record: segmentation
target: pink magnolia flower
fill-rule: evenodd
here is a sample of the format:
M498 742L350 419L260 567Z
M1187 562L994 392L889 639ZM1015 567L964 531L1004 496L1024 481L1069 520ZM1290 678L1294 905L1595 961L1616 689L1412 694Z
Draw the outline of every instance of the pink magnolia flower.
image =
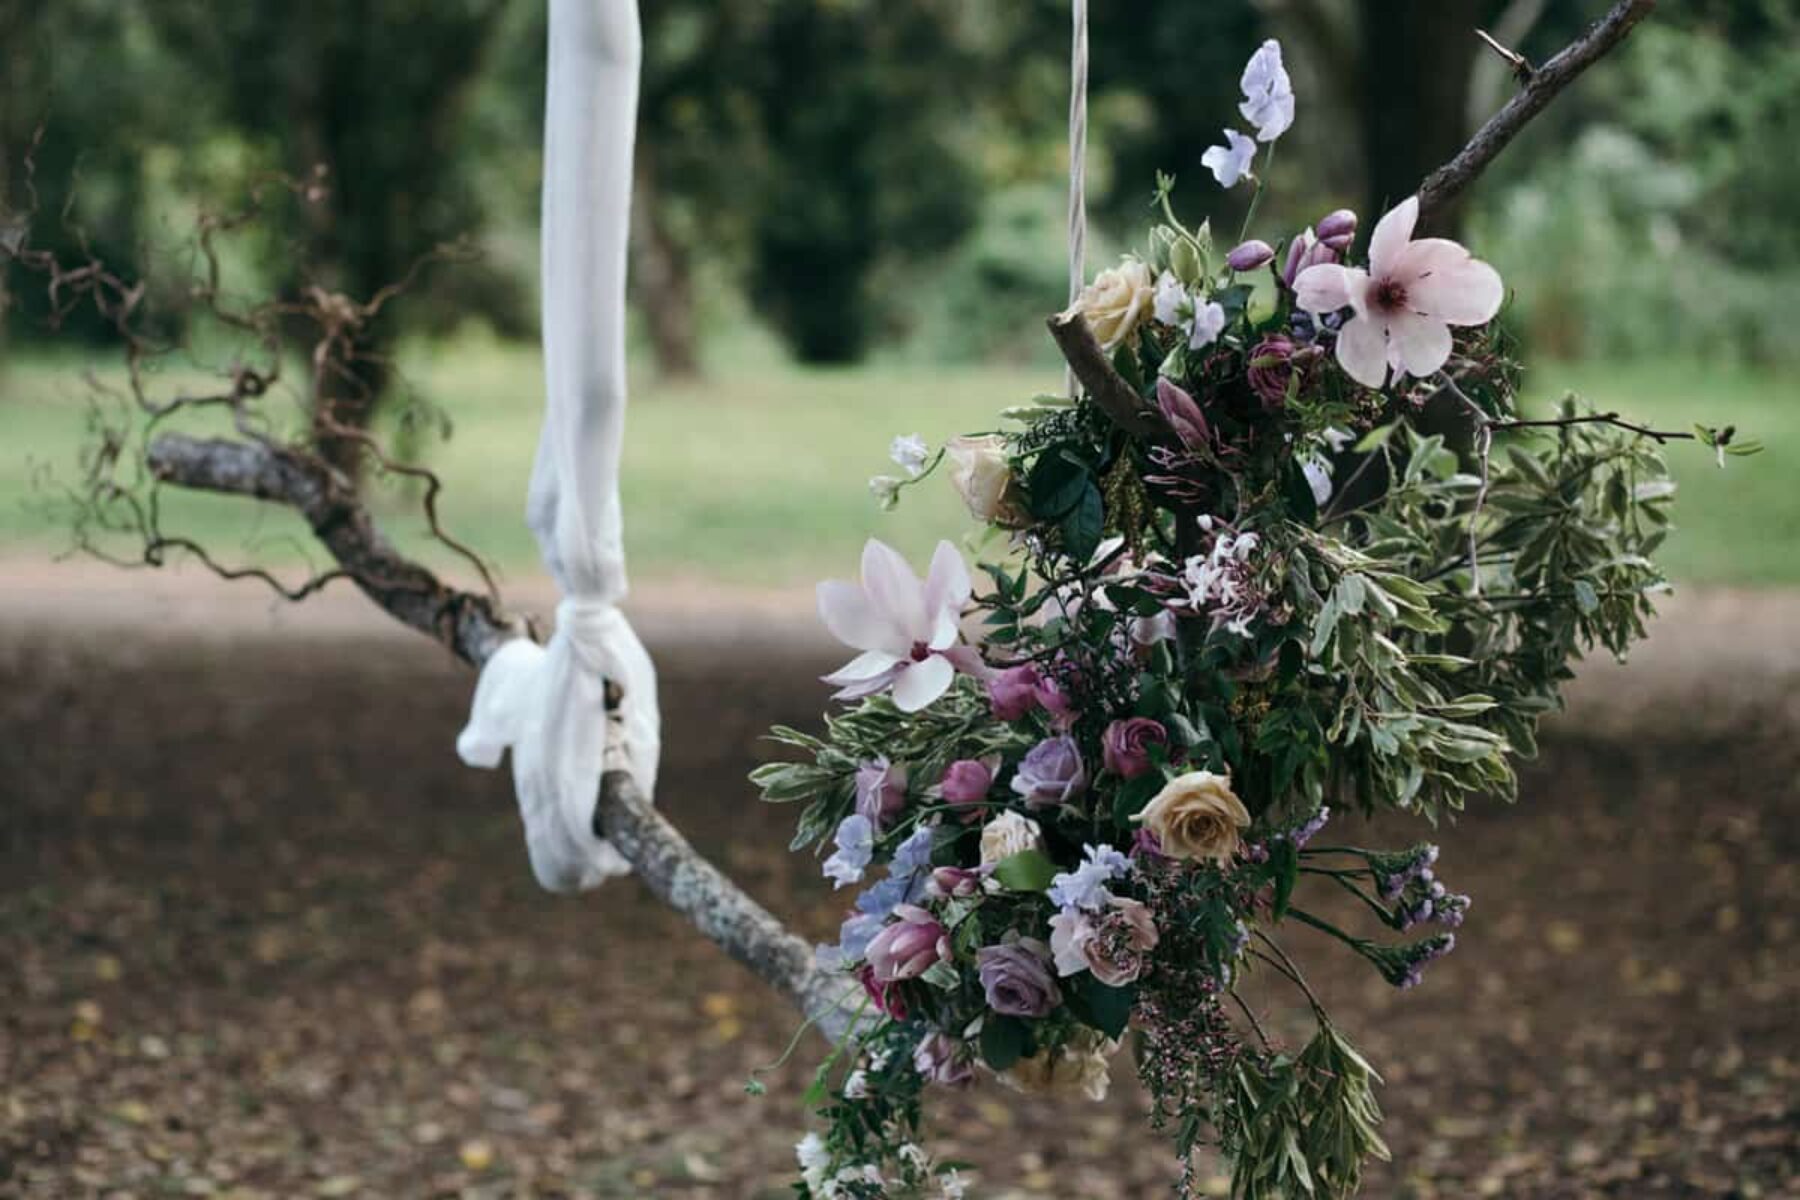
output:
M1370 239L1368 270L1333 264L1311 265L1295 279L1296 304L1307 311L1324 315L1350 306L1355 313L1339 330L1336 349L1338 360L1350 376L1367 387L1378 388L1386 384L1390 370L1423 377L1438 371L1448 360L1452 346L1451 326L1477 326L1494 318L1505 294L1499 274L1457 242L1439 238L1411 239L1418 214L1418 199L1414 195L1383 216Z
M981 678L988 672L974 648L960 644L958 623L973 594L967 566L953 544L940 541L923 584L900 554L878 540L870 539L863 552L861 585L833 580L818 585L818 612L830 633L862 654L823 680L840 687L836 699L855 700L892 688L895 706L905 712L917 712L934 702L948 690L958 669Z

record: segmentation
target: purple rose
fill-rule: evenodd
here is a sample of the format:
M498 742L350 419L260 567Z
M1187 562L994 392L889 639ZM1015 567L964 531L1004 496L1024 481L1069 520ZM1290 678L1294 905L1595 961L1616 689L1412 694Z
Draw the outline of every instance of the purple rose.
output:
M892 765L884 755L862 764L855 775L856 812L866 818L878 831L883 827L885 818L905 807L907 772L905 765Z
M1258 239L1250 239L1233 248L1227 255L1226 260L1228 266L1232 271L1241 273L1252 271L1272 261L1275 256L1275 251L1269 244Z
M1135 717L1112 722L1103 733L1103 760L1105 767L1125 779L1134 779L1148 773L1154 766L1149 751L1152 746L1168 746L1167 730L1153 718Z
M962 759L950 764L938 786L939 795L946 801L955 805L977 805L986 799L993 783L997 760Z
M1015 721L1024 717L1038 704L1040 687L1044 680L1035 665L1023 664L997 672L989 679L988 688L993 714L1002 721Z
M949 953L948 938L942 925L928 912L914 905L901 904L894 911L898 920L884 927L869 944L866 957L875 981L889 983L916 978Z
M959 1087L969 1084L975 1078L974 1053L969 1044L935 1031L926 1035L915 1049L914 1066L919 1075L930 1082L946 1086Z
M1043 1017L1061 1003L1061 992L1049 967L1050 955L1048 948L1035 939L1021 938L1017 942L981 948L977 952L978 971L988 1006L998 1013L1023 1017Z
M1086 790L1087 776L1076 742L1068 735L1059 735L1040 742L1030 750L1020 764L1012 781L1012 789L1021 796L1029 807L1040 808L1072 802Z

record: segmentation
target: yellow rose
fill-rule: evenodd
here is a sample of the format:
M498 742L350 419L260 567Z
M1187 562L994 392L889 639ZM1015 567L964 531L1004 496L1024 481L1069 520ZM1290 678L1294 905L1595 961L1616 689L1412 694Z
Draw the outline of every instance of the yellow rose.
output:
M1239 846L1239 831L1250 826L1250 815L1231 789L1229 777L1198 770L1170 781L1132 820L1146 826L1158 836L1163 853L1176 859L1210 859L1223 866L1228 862Z
M1012 810L1002 813L983 828L980 840L981 863L985 865L995 863L1020 852L1041 848L1041 828L1036 822Z
M1010 527L1021 526L1028 523L1006 455L1006 439L997 434L980 437L957 436L949 439L945 447L950 463L950 480L973 516L980 520Z
M999 1082L1015 1091L1027 1093L1072 1095L1079 1092L1095 1102L1105 1099L1110 1085L1109 1058L1121 1045L1092 1030L1080 1030L1063 1046L1021 1059L995 1076Z
M1071 311L1081 313L1103 349L1109 352L1128 339L1140 322L1151 314L1155 288L1149 267L1140 260L1127 260L1117 267L1102 271L1081 293Z

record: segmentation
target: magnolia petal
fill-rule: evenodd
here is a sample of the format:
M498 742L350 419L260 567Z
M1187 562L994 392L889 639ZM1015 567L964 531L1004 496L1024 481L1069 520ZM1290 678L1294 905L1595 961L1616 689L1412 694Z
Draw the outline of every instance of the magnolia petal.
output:
M885 649L897 654L909 649L911 645L902 643L901 636L891 623L875 612L864 590L855 584L835 580L820 583L817 588L817 605L820 618L830 633L846 645L862 650Z
M863 682L891 671L908 660L902 657L878 651L869 651L858 656L836 671L820 678L824 682L836 685L845 685Z
M924 601L928 612L935 614L942 610L950 610L958 614L967 607L973 592L973 586L964 558L949 540L940 540L934 552L929 568L924 590Z
M1418 200L1416 195L1407 199L1383 216L1377 224L1371 237L1369 249L1369 273L1375 276L1386 276L1394 270L1401 254L1409 244L1418 217Z
M1371 317L1357 316L1345 323L1339 332L1336 344L1336 355L1339 362L1353 379L1369 388L1381 388L1386 381L1388 370L1387 343L1381 323Z
M922 585L910 566L899 552L872 537L865 545L862 561L862 584L873 610L893 627L896 635L908 643L929 639L932 624L927 615Z
M832 695L833 699L848 702L862 699L886 690L892 685L901 668L897 666L889 670L876 675L866 680L845 685Z
M932 655L921 661L912 663L901 670L894 680L893 699L898 710L908 713L920 711L941 697L951 686L955 673L953 665L942 656Z
M1321 314L1334 312L1351 305L1361 290L1360 284L1367 276L1362 270L1335 264L1318 264L1305 269L1294 280L1297 306L1307 311Z
M1490 265L1474 258L1464 246L1447 239L1428 238L1412 242L1402 253L1396 270L1404 282L1410 308L1453 325L1483 325L1497 314L1504 297L1504 286L1498 272Z
M975 647L967 645L956 645L942 651L940 657L950 662L956 671L984 680L992 676L995 672L983 659L980 653Z
M1396 315L1387 323L1387 334L1391 360L1404 371L1416 377L1426 377L1440 370L1448 360L1452 347L1452 337L1448 325L1432 317L1409 312Z

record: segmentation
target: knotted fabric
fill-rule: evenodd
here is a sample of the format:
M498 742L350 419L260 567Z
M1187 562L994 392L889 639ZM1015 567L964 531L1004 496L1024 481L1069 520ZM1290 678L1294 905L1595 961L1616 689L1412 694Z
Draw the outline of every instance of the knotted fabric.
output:
M545 647L520 638L505 645L485 662L457 752L471 765L495 768L508 748L532 869L540 885L555 892L579 891L630 868L593 830L602 772L613 765L629 771L645 796L653 796L660 730L652 662L617 606L627 592L617 480L626 402L625 335L626 255L641 38L635 0L551 0L541 247L546 411L529 489L527 521L561 593L554 633ZM608 718L605 686L610 679L623 692L619 711Z

